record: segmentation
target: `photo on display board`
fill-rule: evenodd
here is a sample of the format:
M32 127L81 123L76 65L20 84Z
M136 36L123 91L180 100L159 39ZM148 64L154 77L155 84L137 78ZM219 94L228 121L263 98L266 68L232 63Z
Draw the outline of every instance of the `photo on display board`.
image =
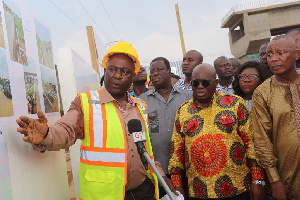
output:
M6 23L7 35L9 45L10 59L23 65L27 65L27 60L25 43L23 27L20 8L19 7L16 3L16 2L12 0L6 1L3 1L4 13Z
M24 77L26 94L26 98L28 102L27 104L28 108L28 114L33 114L37 113L38 112L36 111L41 109L40 104L39 94L38 87L38 81L37 77L36 70L35 60L29 57L28 58L28 66L24 66Z
M47 113L54 112L58 112L58 101L57 86L56 75L55 71L43 66L41 66L41 75L42 79L43 95L44 99L45 111Z
M3 117L9 117L14 115L13 108L12 97L10 80L9 77L7 60L6 51L2 49L0 49L0 63L1 61L0 68L0 106L0 118Z
M52 44L51 45L50 31L38 21L35 19L36 36L38 51L39 63L45 66L51 68L49 69L54 69L53 61Z
M1 48L5 48L4 33L3 28L3 24L2 20L1 11L0 12L0 46Z

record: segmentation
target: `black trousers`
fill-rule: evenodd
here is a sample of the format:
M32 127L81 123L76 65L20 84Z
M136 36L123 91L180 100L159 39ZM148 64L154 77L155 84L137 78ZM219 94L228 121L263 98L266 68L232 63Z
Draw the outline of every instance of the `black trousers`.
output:
M233 197L225 198L207 199L205 200L250 200L250 196L248 191L247 191L243 193L242 193L239 195ZM200 200L197 198L189 198L189 200Z
M155 187L153 182L148 178L146 178L144 182L141 185L134 189L129 191L125 192L125 196L124 200L155 200L155 196L154 198L155 192Z

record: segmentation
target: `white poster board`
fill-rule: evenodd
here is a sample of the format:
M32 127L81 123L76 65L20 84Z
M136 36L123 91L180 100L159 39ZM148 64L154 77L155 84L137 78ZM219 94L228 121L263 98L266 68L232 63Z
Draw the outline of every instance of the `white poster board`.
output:
M64 150L57 152L50 152L40 153L33 150L32 146L28 143L22 141L23 136L16 131L17 127L16 120L19 116L24 115L35 118L37 110L41 109L46 115L50 124L53 124L59 117L59 104L57 90L56 76L53 64L53 56L50 31L48 27L42 22L22 0L3 0L0 5L1 18L0 23L0 117L0 160L1 164L0 171L0 191L0 200L38 200L69 199L69 193L66 164Z
M68 47L59 49L58 56L58 74L60 82L60 89L62 96L62 101L65 114L68 110L72 101L73 101L77 94L100 89L100 83L98 75L92 67L76 52L72 49ZM72 166L73 178L75 186L76 196L79 200L79 174L80 148L80 140L77 140L75 144L70 147L70 154Z
M96 44L97 54L99 70L101 77L104 75L104 68L102 66L102 60L105 55L107 51L105 48L105 46L97 33L94 32L95 44Z

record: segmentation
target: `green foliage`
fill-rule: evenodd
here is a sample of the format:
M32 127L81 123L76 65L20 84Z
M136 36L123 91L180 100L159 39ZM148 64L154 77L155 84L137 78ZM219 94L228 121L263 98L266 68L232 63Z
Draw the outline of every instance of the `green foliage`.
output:
M15 17L16 25L18 31L18 35L19 39L24 41L24 33L22 23L17 17Z

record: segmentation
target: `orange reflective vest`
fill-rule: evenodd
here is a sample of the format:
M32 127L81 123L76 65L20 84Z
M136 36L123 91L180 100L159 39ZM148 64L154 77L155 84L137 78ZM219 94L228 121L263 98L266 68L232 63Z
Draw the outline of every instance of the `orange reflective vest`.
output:
M82 110L84 114L84 138L81 142L80 153L79 184L80 187L79 196L81 200L120 200L124 199L125 193L125 186L127 182L127 153L126 134L117 109L119 109L111 102L101 104L101 90L78 94L81 100ZM147 114L144 114L143 110L147 111L147 106L142 100L134 98L137 103L138 108L145 124L147 141L145 143L146 149L151 159L154 159L148 129L148 123ZM157 178L149 164L147 176L155 182L155 196L158 200L158 183Z

